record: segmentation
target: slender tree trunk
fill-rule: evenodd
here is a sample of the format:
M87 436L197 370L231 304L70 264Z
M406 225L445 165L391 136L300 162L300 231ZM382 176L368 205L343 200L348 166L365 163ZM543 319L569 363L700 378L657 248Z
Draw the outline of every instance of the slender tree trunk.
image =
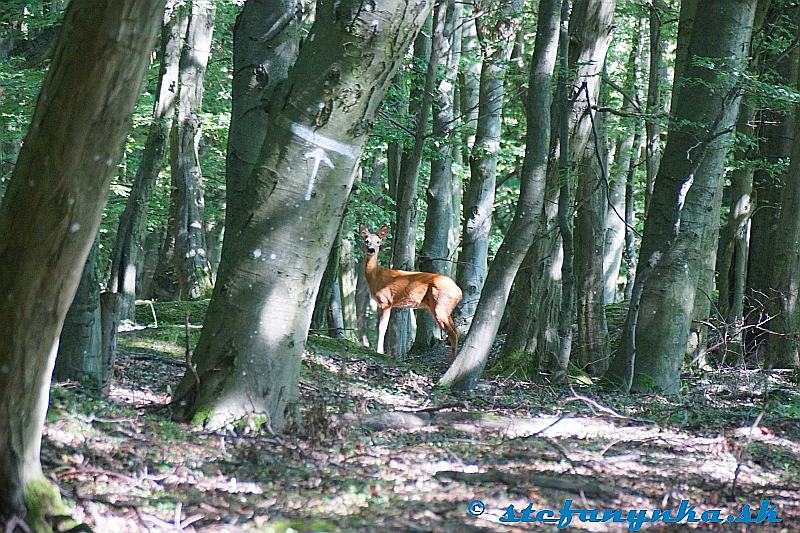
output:
M624 293L624 300L630 302L636 274L636 241L635 224L636 222L634 192L636 187L636 171L638 163L641 159L640 155L642 148L641 130L638 130L634 138L633 149L637 157L632 157L630 163L626 178L625 197L625 219L626 223L625 240L623 256L627 272Z
M484 28L487 34L483 39L496 43L493 49L485 51L480 80L480 90L476 136L469 160L470 170L470 180L464 195L463 214L464 221L456 280L463 293L463 299L454 318L460 331L468 329L475 313L488 270L489 237L491 228L495 191L496 171L500 141L505 78L523 3L519 0L496 2L490 5L501 7L494 28Z
M188 19L174 0L170 1L165 13L161 37L160 68L152 119L132 188L119 222L113 250L107 291L118 295L121 300L119 305L120 317L115 317L115 321L133 319L135 297L137 292L137 282L143 259L142 247L145 238L147 217L150 200L160 171L163 165L173 118L180 54Z
M557 356L562 344L558 332L559 317L561 313L563 253L557 217L561 182L559 172L559 124L555 119L552 125L550 156L545 192L544 213L540 230L534 245L537 251L523 267L533 273L528 304L531 315L536 318L530 324L529 336L537 338L526 343L535 347L541 365L557 370L561 368ZM570 114L570 161L580 161L591 133L591 123L587 114L589 104L595 105L599 94L601 74L604 66L613 27L615 1L587 0L577 0L573 5L570 28L570 41L578 44L570 49L570 74L573 87L580 87L586 82L586 89L573 103ZM523 312L518 306L511 315ZM553 117L558 117L558 111L552 113Z
M638 152L638 147L635 143L640 127L639 119L624 117L619 121L622 129L616 143L614 166L609 179L609 205L606 222L606 238L603 263L604 275L604 301L607 305L617 300L617 286L627 230L626 223L626 201L627 177L631 167L631 162L637 158L633 155ZM625 92L638 100L639 90L638 86L640 69L639 62L643 52L644 42L643 34L644 18L639 20L639 36L630 53L624 87ZM634 103L627 98L623 98L622 112L628 114L635 113Z
M144 243L143 265L140 270L141 276L141 282L137 283L139 291L135 297L139 299L152 299L152 293L153 277L157 263L160 250L160 246L163 242L163 229L158 228L154 231L147 234Z
M176 194L175 225L175 249L176 271L182 299L194 299L202 297L210 291L211 275L205 242L203 216L204 200L202 178L198 153L198 146L202 132L200 114L202 108L203 80L210 52L216 8L213 0L193 0L181 9L190 10L185 42L181 53L176 124L171 135L171 172Z
M454 108L453 101L455 87L452 81L456 76L460 57L455 54L451 44L454 40L454 24L461 21L461 4L457 4L452 0L447 0L441 3L448 9L445 22L445 8L438 7L434 18L436 22L432 46L439 49L437 55L439 62L434 68L443 72L443 77L437 83L433 117L433 132L439 148L437 157L431 160L431 168L430 179L426 197L428 207L425 223L425 234L419 260L419 270L449 275L454 249L450 249L453 215L453 175L452 168ZM432 345L439 331L430 313L416 313L417 329L415 347L427 347Z
M41 436L59 333L96 234L110 182L130 124L130 116L140 91L161 21L164 0L73 0L68 8L31 123L0 210L0 293L4 295L0 307L0 374L0 438L0 522L25 515L27 504L33 513L25 518L37 529L45 529L43 524L34 522L49 514L63 514L57 507L58 493L43 476L39 459Z
M431 106L439 51L431 46L430 31L421 31L415 40L414 47L414 64L426 65L424 81L422 87L418 84L412 84L409 99L409 110L415 110L415 124L411 149L402 153L397 179L396 194L395 223L393 227L392 244L392 268L409 271L415 270L417 217L417 185ZM395 308L391 314L386 339L387 352L399 359L403 359L411 347L415 332L415 323L411 309ZM426 28L433 28L431 20L426 22Z
M359 0L320 3L307 41L271 109L268 126L270 133L264 143L242 205L247 222L238 236L237 254L223 255L218 279L194 358L198 381L193 372L184 376L175 396L176 416L213 427L246 421L269 424L277 432L297 415L299 369L317 290L344 211L363 147L380 104L404 53L432 8L431 0L377 0L374 10L365 10Z
M738 111L741 89L737 73L743 72L752 29L756 0L709 0L697 14L689 47L689 58L702 57L716 62L713 71L689 59L684 78L675 81L676 85L684 84L675 103L676 125L670 131L646 221L637 275L625 331L625 350L619 351L608 376L637 391L656 390L671 394L678 394L680 368L684 357L702 259L697 251L704 243L706 229L719 217L715 200Z
M645 148L646 162L646 177L645 212L647 212L652 197L653 187L658 171L661 155L660 137L661 133L661 122L660 115L663 111L662 87L666 84L667 74L665 59L666 51L666 40L663 36L663 19L668 16L665 0L653 0L650 4L649 45L650 56L649 63L648 87L645 128L646 132Z
M552 80L558 47L559 7L561 0L540 0L536 40L530 68L527 112L526 153L523 165L520 195L510 229L503 241L493 262L475 316L458 357L441 379L440 384L449 385L455 388L470 389L475 387L487 362L489 352L499 327L504 308L513 282L527 250L531 248L532 240L541 215L550 141L550 111L552 100Z
M85 382L89 385L102 389L110 382L111 366L104 363L101 351L100 297L97 261L97 240L96 238L83 269L77 291L66 315L59 340L58 354L52 379L60 381L72 380Z
M476 23L473 4L466 3L462 29L462 59L461 64L462 68L459 73L459 93L460 107L463 123L461 130L461 153L463 161L468 161L475 141L475 133L477 129L481 72L483 60L478 40Z
M352 340L357 340L357 331L358 321L357 317L356 294L357 287L356 260L354 254L352 241L346 238L341 240L340 248L339 269L339 286L340 290L344 333L346 337Z
M370 294L365 272L366 258L365 254L360 254L357 267L356 303L358 323L358 332L359 342L366 347L370 346L369 331L377 331L377 326L371 318L371 309L374 305ZM369 173L364 173L365 176L369 176L366 183L377 191L383 192L386 187L384 172L385 165L381 154L377 153L373 159L372 167ZM380 201L378 197L373 197L372 201L376 203Z
M311 321L311 327L319 333L332 329L329 322L331 305L334 285L338 284L338 273L340 248L338 244L340 237L338 233L330 251L324 273L320 282Z
M175 269L176 262L174 258L175 252L175 188L171 185L171 198L166 227L165 226L164 238L159 250L158 257L152 280L152 296L159 301L174 301L178 299L179 291Z

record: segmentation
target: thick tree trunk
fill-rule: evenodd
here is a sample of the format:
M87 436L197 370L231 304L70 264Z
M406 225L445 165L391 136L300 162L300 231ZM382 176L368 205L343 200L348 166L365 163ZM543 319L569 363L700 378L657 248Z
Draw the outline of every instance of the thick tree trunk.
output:
M25 516L27 496L32 509L47 513L59 494L43 476L39 460L40 442L59 333L99 225L103 204L130 125L130 115L140 91L161 20L165 0L73 0L66 13L52 62L42 88L32 121L0 210L0 293L4 295L0 307L0 387L5 393L0 396L0 522L15 516Z
M176 416L214 427L250 420L267 424L280 431L297 413L299 371L314 302L325 264L338 230L363 147L378 108L401 59L432 7L431 0L377 0L373 10L365 10L358 0L318 3L317 15L307 41L270 111L269 130L246 192L243 214L248 221L239 232L237 254L223 255L217 284L194 357L199 384L191 373L185 376L176 393Z
M608 157L607 142L603 115L599 114L595 117L597 138L592 140L587 146L578 178L577 196L579 203L575 220L575 266L577 333L577 366L595 376L600 375L607 369L607 343L608 333L604 303L605 282L603 266L608 204L607 172L605 167Z
M111 260L111 265L107 290L120 294L120 319L132 320L138 280L143 259L142 247L146 232L146 223L150 200L160 171L163 165L174 113L174 107L181 47L188 20L173 0L172 0L166 9L161 38L160 69L151 123L132 188L119 222Z
M104 364L101 352L100 299L97 259L97 240L95 240L83 269L77 291L64 320L59 341L58 353L53 376L54 381L72 380L85 382L91 386L103 389L110 379L110 367Z
M642 392L656 390L675 395L680 389L680 369L685 353L702 258L696 251L703 245L707 229L719 216L715 199L738 112L740 96L739 73L744 71L754 16L756 0L713 0L706 3L695 19L689 49L689 58L701 57L714 61L715 68L711 70L689 60L684 77L674 83L683 85L675 105L676 124L670 130L646 221L635 287L626 325L625 349L617 353L609 377Z
M164 233L164 237L159 250L158 258L152 279L152 297L161 301L173 301L178 299L179 295L179 289L175 269L175 197L175 188L171 185L171 199L167 222Z
M441 49L432 46L432 40L428 32L421 32L416 39L414 47L414 58L417 63L427 65L423 87L416 84L411 87L409 109L416 109L413 142L410 150L403 153L397 182L396 195L395 222L392 237L392 268L414 272L416 259L417 209L417 185L433 97L436 74ZM411 309L395 308L391 313L386 338L386 351L402 361L412 345L416 326ZM426 27L434 28L441 38L447 7L447 3L439 3L436 8L432 25L426 22Z
M200 114L202 108L203 80L210 52L216 8L213 0L193 0L181 8L191 11L180 61L179 85L176 122L170 138L171 172L175 190L175 254L177 279L182 299L195 299L203 297L211 290L211 275L205 242L203 216L204 200L202 178L198 153L198 146L202 132Z
M451 47L454 40L454 25L460 22L462 8L452 0L447 0L437 7L432 48L440 50L436 53L439 61L434 68L444 74L437 84L433 118L433 133L439 148L436 158L431 160L431 174L426 196L428 207L425 222L425 234L419 260L419 270L449 275L454 251L450 246L453 216L453 175L452 168L454 108L453 103L455 87L452 81L456 76L460 58ZM430 313L421 312L416 314L417 329L414 347L424 348L432 345L438 336L439 329Z
M500 247L488 275L486 284L469 331L464 341L462 350L455 361L441 379L440 384L449 385L455 388L470 389L475 387L487 362L489 352L499 327L504 308L514 279L526 253L531 247L533 237L541 216L550 141L550 109L552 101L552 80L558 47L560 5L562 0L540 0L536 40L530 68L527 112L526 153L523 165L520 195L510 229Z
M302 12L299 0L246 0L234 26L233 59L232 103L226 162L226 232L233 236L226 240L225 254L232 252L247 216L241 210L249 185L249 179L268 131L268 115L278 85L286 80L289 70L297 58L301 33L299 25Z
M141 281L137 283L138 290L136 298L140 299L148 299L152 298L153 277L158 261L160 246L163 241L163 229L156 229L155 231L148 233L145 239L142 266L140 270L141 277Z
M527 345L534 345L539 354L537 358L543 366L559 370L557 355L562 344L558 335L558 327L562 298L562 283L563 252L557 218L560 192L558 126L557 120L551 126L553 131L545 192L544 214L541 228L534 244L536 252L525 266L533 272L529 304L534 319L528 333L537 340L529 341ZM574 76L572 86L579 87L586 82L586 90L574 102L571 110L569 148L571 162L580 161L591 133L591 123L586 111L590 103L595 106L599 93L600 75L603 70L613 27L614 1L588 0L577 0L573 6L570 27L570 41L577 44L570 49L570 75Z
M463 299L454 318L460 331L468 329L475 313L488 270L489 237L491 228L495 194L496 169L499 154L505 79L509 60L513 48L514 38L520 22L519 15L523 5L522 0L514 0L506 2L495 1L492 5L500 7L497 20L492 28L484 28L484 39L495 43L492 49L487 49L481 69L477 127L475 140L469 159L470 179L464 194L463 207L463 228L456 280L463 293Z
M771 316L776 316L767 324L770 331L767 341L765 364L768 368L800 368L800 350L798 346L800 335L800 143L800 107L795 104L794 135L790 165L781 194L781 204L778 225L780 230L775 233L772 243L772 289L777 292L777 297L768 308ZM793 58L796 65L798 54L794 52ZM796 79L796 85L800 88L800 79ZM800 11L795 19L800 21ZM796 34L800 38L800 26Z

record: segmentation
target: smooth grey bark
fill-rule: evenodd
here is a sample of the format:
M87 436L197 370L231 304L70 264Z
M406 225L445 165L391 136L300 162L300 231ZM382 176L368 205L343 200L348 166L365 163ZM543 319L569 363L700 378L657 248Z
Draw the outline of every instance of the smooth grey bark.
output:
M233 63L232 102L226 161L226 231L234 236L227 240L229 250L235 248L236 239L246 219L240 209L249 185L249 179L268 131L268 114L278 86L286 80L290 68L297 58L301 33L299 25L302 12L300 0L247 0L237 18L233 34Z
M489 239L495 194L496 171L500 145L505 79L523 4L522 0L513 0L505 2L495 1L490 5L500 10L492 28L482 28L484 35L484 57L481 69L476 138L469 158L470 178L463 197L463 224L458 267L456 273L456 281L463 292L463 299L454 319L460 331L468 329L476 311L488 270Z
M492 264L473 320L458 357L440 380L440 384L459 389L471 389L476 386L488 359L489 352L496 336L513 281L526 253L531 247L533 237L541 216L550 141L550 111L552 100L552 80L558 47L560 7L561 0L540 0L536 39L530 67L527 109L526 154L523 164L520 195L510 229L503 241Z
M670 104L670 118L675 116L676 105L682 86L685 71L689 64L689 44L692 36L694 21L697 11L698 5L700 0L681 0L680 5L678 28L676 40L676 46L673 77L673 83Z
M468 161L475 141L475 134L477 127L481 72L483 60L481 49L478 42L476 20L474 16L474 6L465 3L463 23L461 29L462 34L461 49L461 66L458 77L459 83L459 97L460 111L463 123L461 130L461 153L463 161Z
M163 165L175 110L175 100L181 47L186 29L187 17L172 0L165 11L164 22L161 34L161 45L159 53L160 68L151 122L132 187L123 212L120 217L113 249L107 291L118 294L121 301L119 305L121 315L114 320L133 320L134 305L143 258L143 244L147 228L146 224L150 201L160 171Z
M65 318L59 340L58 352L52 379L60 381L71 380L84 382L97 388L104 389L111 376L111 366L104 363L101 351L100 304L100 290L97 263L97 240L96 238L83 269L77 290Z
M409 108L414 111L414 133L410 149L403 152L397 181L396 196L395 221L392 234L392 268L407 271L415 271L416 261L417 208L418 193L417 186L433 98L433 93L441 49L432 46L432 37L424 31L417 36L414 46L414 59L416 63L426 65L423 85L415 84L411 86ZM391 314L385 340L388 353L401 360L406 356L414 340L416 326L411 309L395 308ZM441 35L446 15L447 3L439 3L435 9L432 22L425 25Z
M800 230L800 141L800 106L795 105L794 133L790 164L781 193L780 215L778 222L779 231L775 233L772 243L772 280L771 287L777 292L777 296L768 307L771 316L776 316L768 322L769 332L765 357L765 365L769 368L800 368L800 350L798 343L800 328ZM792 55L796 65L798 55L795 51ZM794 19L800 22L800 10ZM800 77L795 83L800 88ZM797 36L800 37L800 25L797 30Z
M267 423L276 432L296 417L300 363L310 323L312 308L327 259L339 228L361 154L375 115L402 57L430 11L432 0L376 0L374 10L364 10L361 1L320 2L308 39L270 110L267 136L252 175L243 207L247 222L238 236L237 254L224 254L203 331L193 357L199 383L192 372L184 376L174 399L176 417L219 428L237 422Z
M636 274L636 252L635 211L636 207L635 203L634 194L636 187L636 171L639 161L643 158L639 156L642 142L641 129L635 134L633 143L634 153L638 157L632 157L630 163L626 178L625 195L625 219L626 223L625 240L623 254L623 258L626 267L627 273L624 291L624 299L630 302Z
M460 57L453 48L455 24L460 23L462 10L461 4L457 4L452 0L446 0L441 3L447 8L437 8L434 18L435 24L432 47L438 49L438 64L434 66L435 71L442 72L441 79L437 80L435 91L433 119L434 146L438 146L437 155L431 162L430 180L426 193L427 212L425 222L425 234L419 258L419 271L450 275L453 254L455 250L450 248L453 217L453 179L454 109L453 102L455 87L453 82L456 78ZM417 330L414 346L423 348L433 345L439 331L433 318L429 313L416 313Z
M137 283L138 291L136 297L140 299L150 299L152 295L153 276L157 265L160 248L160 246L163 241L163 229L159 228L147 234L144 241L144 251L143 255L142 268L140 269L141 281Z
M343 324L345 337L355 341L358 341L358 324L356 300L357 282L357 274L355 269L357 264L352 241L346 238L342 238L340 244L339 273L339 286L341 301Z
M675 105L675 125L670 129L645 226L637 271L637 279L626 323L625 349L618 352L607 375L627 388L676 394L680 391L680 369L685 353L702 259L697 250L704 242L706 230L719 216L716 200L733 129L737 118L741 91L739 73L744 72L757 0L710 0L697 12L689 46L689 58L683 78L674 83L683 85ZM713 71L691 60L696 57L708 58L716 64Z
M25 493L35 489L44 514L56 510L49 507L59 499L57 489L50 490L39 461L41 437L59 334L100 222L103 205L129 128L131 113L140 91L161 21L165 0L72 0L67 11L48 73L42 86L32 120L0 210L0 291L3 295L0 310L0 390L5 391L0 397L0 520L26 515Z
M645 132L646 189L645 196L645 213L649 207L654 184L658 171L661 154L660 138L661 132L661 120L660 116L663 112L663 105L662 89L667 80L667 67L665 59L667 42L663 35L664 18L668 16L665 0L653 0L649 5L649 67L646 109Z
M174 258L175 252L175 188L171 186L171 199L168 214L167 222L163 236L163 240L159 248L158 257L152 278L151 289L152 297L161 301L174 301L178 299L179 295L179 290L175 268L176 262Z
M559 157L560 146L559 141L558 124L555 120L552 126L550 157L545 193L544 212L539 232L534 242L535 252L526 259L523 269L533 275L526 305L521 290L512 314L517 315L527 312L533 317L528 333L533 338L524 344L536 350L539 364L559 371L561 364L556 357L562 344L558 332L559 317L561 313L563 252L557 218L560 192ZM570 49L570 74L573 78L572 86L577 88L586 82L586 90L573 103L570 116L569 152L571 162L578 162L582 157L591 133L591 124L587 112L590 103L595 106L599 94L601 77L613 29L614 1L588 0L577 0L573 5L570 28L570 41L577 44ZM519 307L524 305L530 306L529 312Z
M196 299L205 296L211 289L211 274L205 241L203 217L204 199L202 174L199 161L198 148L202 130L200 114L202 107L203 81L211 49L216 7L214 0L192 0L180 8L189 10L189 19L180 59L176 122L170 136L170 165L175 194L175 266L181 299Z
M607 174L608 149L604 114L597 114L595 118L596 130L592 140L588 143L579 171L577 192L578 206L575 221L575 239L574 260L577 322L576 365L594 376L602 375L608 366L607 353L608 331L606 319L604 295L605 291L604 262L606 238L606 228L609 196Z
M626 201L627 177L638 149L635 144L637 135L640 129L640 121L634 117L624 116L620 120L622 130L617 138L613 168L609 177L609 206L606 219L606 237L603 262L604 276L604 301L607 305L617 300L617 286L627 230L626 222ZM639 36L631 50L628 59L625 81L623 85L624 91L638 101L639 97L640 60L644 46L643 30L644 17L639 22ZM621 111L623 115L630 115L635 112L634 102L624 96Z

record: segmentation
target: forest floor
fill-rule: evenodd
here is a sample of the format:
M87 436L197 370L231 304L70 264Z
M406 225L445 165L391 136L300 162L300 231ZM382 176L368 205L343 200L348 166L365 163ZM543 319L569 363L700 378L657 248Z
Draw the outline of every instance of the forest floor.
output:
M788 375L742 370L684 377L684 393L678 398L618 395L587 385L560 387L488 377L472 395L459 396L433 388L446 366L447 346L398 364L352 343L311 336L304 359L301 380L303 423L282 435L214 433L171 422L166 404L182 374L187 331L192 346L199 336L199 327L181 325L188 313L199 317L201 309L179 309L173 321L161 317L161 325L122 333L113 389L108 400L84 393L76 383L54 383L42 452L44 471L57 482L74 516L99 532L175 531L400 531L517 531L542 524L503 524L498 521L510 503L519 511L532 501L535 509L560 510L569 499L573 509L677 509L683 499L696 506L697 515L708 509L720 509L722 518L748 504L757 510L763 498L777 504L782 524L645 524L647 531L676 531L691 528L730 531L800 531L800 393ZM576 515L569 526L594 531L624 531L628 524L581 523ZM484 513L474 517L466 510L473 499L486 503Z

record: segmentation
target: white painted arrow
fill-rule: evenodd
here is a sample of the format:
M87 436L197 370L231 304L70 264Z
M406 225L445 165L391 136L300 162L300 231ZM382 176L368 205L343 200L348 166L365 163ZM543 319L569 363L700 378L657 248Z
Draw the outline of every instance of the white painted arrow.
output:
M329 168L333 169L334 165L331 160L327 157L326 153L323 149L318 147L304 154L306 159L314 159L314 161L305 197L306 201L310 200L320 166L321 163L326 164Z

